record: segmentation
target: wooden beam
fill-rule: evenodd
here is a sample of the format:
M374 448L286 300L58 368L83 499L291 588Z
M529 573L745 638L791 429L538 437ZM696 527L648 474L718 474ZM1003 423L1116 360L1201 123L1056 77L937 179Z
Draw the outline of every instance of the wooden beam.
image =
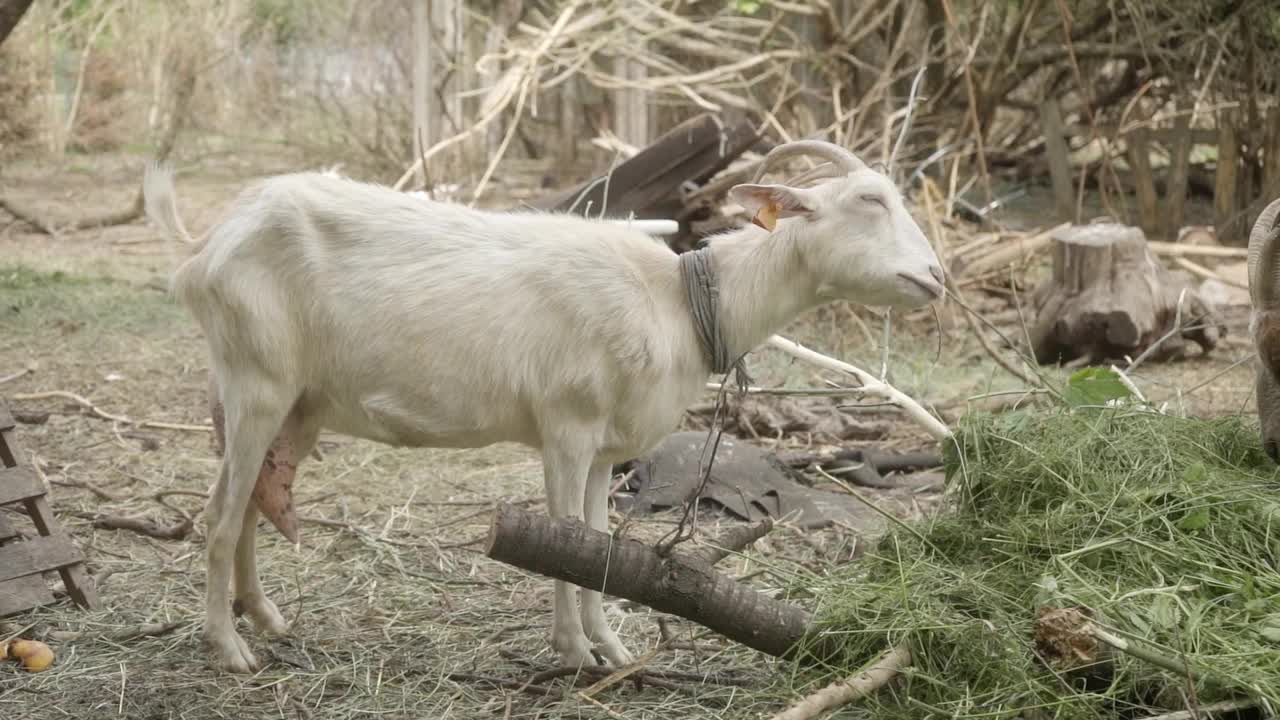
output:
M21 542L10 543L0 548L0 582L59 569L82 562L82 558L77 548L63 535L32 538Z
M8 519L4 513L0 513L0 544L5 542L18 536L18 531Z
M28 610L32 608L50 604L54 601L53 593L39 575L16 578L11 580L0 582L0 617Z
M57 569L71 598L82 607L93 609L99 605L95 587L85 568L83 555L59 526L46 498L44 485L31 469L20 464L22 453L16 439L13 420L6 407L0 404L0 487L0 499L21 503L40 537L7 544L0 548L0 583L6 580L15 581L0 596L0 607L11 607L21 601L48 597L41 572ZM26 587L31 581L39 584L44 590ZM32 572L25 572L36 563L42 564ZM20 577L31 578L22 582L14 579ZM5 534L11 537L17 533L10 531Z
M57 568L68 593L75 602L82 607L92 609L97 608L99 604L94 581L84 569L84 557L55 523L54 516L44 495L23 502L38 531L44 539L61 541L74 555L74 560Z
M0 504L7 504L26 500L39 496L44 495L46 491L43 484L32 469L22 466L0 468Z

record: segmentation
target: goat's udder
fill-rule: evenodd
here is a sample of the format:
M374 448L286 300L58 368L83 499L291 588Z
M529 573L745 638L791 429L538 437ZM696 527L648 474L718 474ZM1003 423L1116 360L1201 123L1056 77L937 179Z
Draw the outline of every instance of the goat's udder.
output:
M299 526L292 492L298 464L301 459L299 451L292 439L288 428L283 428L273 440L260 469L252 495L253 501L261 514L265 516L290 543L297 546L299 538ZM225 452L225 415L222 403L214 399L211 403L211 416L214 428L214 442L217 455L222 456Z

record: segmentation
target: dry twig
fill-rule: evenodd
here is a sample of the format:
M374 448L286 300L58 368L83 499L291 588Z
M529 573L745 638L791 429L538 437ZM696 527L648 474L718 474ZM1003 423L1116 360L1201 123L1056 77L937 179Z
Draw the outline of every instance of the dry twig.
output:
M874 692L889 682L903 669L910 665L911 655L906 645L898 645L881 656L873 665L849 677L832 684L798 702L786 710L774 716L771 720L809 720L828 710L854 701Z
M93 527L100 529L119 530L126 530L161 540L183 540L189 536L193 528L193 521L189 516L170 526L159 526L155 521L144 518L113 515L105 515L83 512L73 512L73 516L92 520Z
M879 380L865 371L852 365L818 353L782 336L774 335L769 338L767 344L799 359L825 369L853 375L860 381L863 392L881 397L896 405L903 410L915 421L939 441L952 437L950 429L911 398L890 384Z
M0 384L4 384L20 378L35 372L35 368L34 364L31 364L21 370L5 376L0 376Z
M45 391L47 392L23 393L13 395L12 399L18 401L36 401L50 399L61 399L69 401L88 411L91 415L101 419L131 425L142 428L165 429L186 431L207 432L213 431L211 425L198 425L145 420L137 421L126 416L110 413L98 407L86 398L77 394L65 391Z

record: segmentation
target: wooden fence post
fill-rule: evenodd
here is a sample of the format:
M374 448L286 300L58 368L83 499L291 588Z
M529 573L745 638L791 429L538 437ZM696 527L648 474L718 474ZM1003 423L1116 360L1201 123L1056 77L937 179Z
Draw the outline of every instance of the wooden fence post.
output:
M1075 217L1075 207L1073 187L1069 162L1069 150L1059 107L1055 100L1050 99L1045 101L1041 107L1041 121L1048 159L1055 202L1056 219L1060 221L1073 221Z
M1219 115L1219 137L1214 197L1215 219L1215 230L1218 240L1224 244L1231 245L1241 244L1237 240L1244 235L1239 232L1237 192L1239 156L1238 138L1235 125L1236 117L1234 113L1226 112Z
M1272 106L1268 111L1265 122L1265 137L1263 145L1263 171L1262 192L1264 197L1268 202L1272 199L1280 197L1280 106Z
M1187 189L1191 146L1190 123L1190 114L1182 113L1175 118L1170 145L1171 161L1166 190L1168 206L1165 215L1165 240L1176 241L1184 221L1184 212Z
M1145 233L1155 234L1158 230L1158 213L1154 181L1150 161L1149 129L1143 127L1138 127L1128 134L1126 143L1133 176L1134 187L1139 209L1139 225Z

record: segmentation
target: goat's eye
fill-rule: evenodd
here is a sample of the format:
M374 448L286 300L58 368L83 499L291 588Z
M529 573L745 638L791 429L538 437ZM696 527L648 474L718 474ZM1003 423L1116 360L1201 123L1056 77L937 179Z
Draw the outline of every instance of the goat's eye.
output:
M888 206L886 199L883 196L868 194L859 198L865 202L877 204L887 210Z

